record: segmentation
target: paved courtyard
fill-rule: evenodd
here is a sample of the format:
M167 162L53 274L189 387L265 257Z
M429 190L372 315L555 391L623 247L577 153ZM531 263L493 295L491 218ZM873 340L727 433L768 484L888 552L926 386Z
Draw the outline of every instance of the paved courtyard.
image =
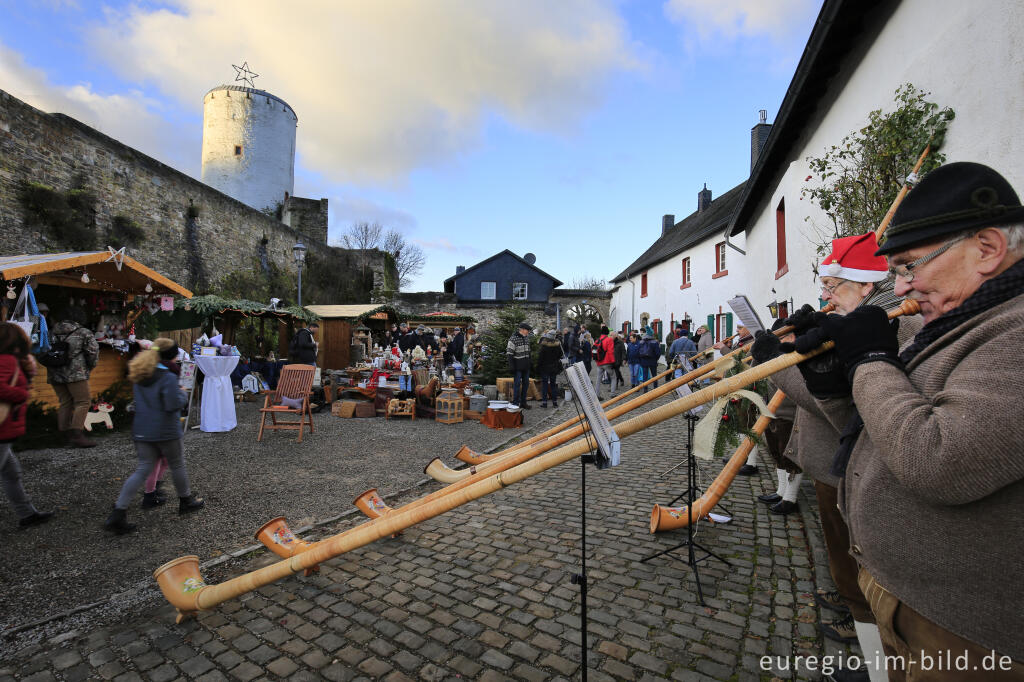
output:
M580 642L580 590L569 578L580 570L580 464L566 464L412 527L397 538L383 540L324 563L318 575L288 578L222 605L179 626L153 584L135 604L120 611L114 603L48 625L45 634L32 643L30 630L0 642L0 680L250 680L254 679L519 680L581 679L583 652ZM707 607L698 604L693 574L681 552L641 563L641 558L679 543L686 531L650 535L648 527L652 504L668 502L685 488L685 467L664 473L685 458L685 424L679 417L624 440L620 467L586 471L588 599L587 672L590 679L677 680L820 679L819 673L763 669L760 657L820 654L824 646L815 625L820 615L811 598L815 589L830 587L809 484L802 491L800 515L774 516L754 498L774 486L771 466L762 460L758 477L738 478L723 501L735 518L729 525L699 525L697 541L730 561L731 567L710 558L699 567ZM245 537L224 540L239 556L201 557L205 581L215 583L275 561L265 550L248 551ZM357 515L345 514L304 532L304 539L319 539L359 523ZM461 428L418 423L417 468L432 457L430 430ZM394 507L441 487L433 482L414 485L387 500ZM544 428L575 413L564 404L557 415L536 408L527 414L531 425L548 416ZM722 466L719 462L701 462L701 480L708 483ZM351 497L328 500L336 514L347 511ZM167 559L142 556L137 560L150 571ZM513 434L508 431L486 434L497 441ZM250 534L267 519L252 517ZM321 413L317 423L342 420ZM89 549L102 555L102 543Z

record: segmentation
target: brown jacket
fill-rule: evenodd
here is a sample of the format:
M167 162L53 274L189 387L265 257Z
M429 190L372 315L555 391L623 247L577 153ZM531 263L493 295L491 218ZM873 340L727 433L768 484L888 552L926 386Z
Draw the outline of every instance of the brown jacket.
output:
M851 550L857 560L878 582L914 610L944 628L982 646L1024 662L1024 570L1024 405L1024 372L1012 356L1024 334L1024 298L1024 293L971 319L928 346L903 370L884 362L865 363L855 371L853 397L865 424L850 459L840 504L850 530Z

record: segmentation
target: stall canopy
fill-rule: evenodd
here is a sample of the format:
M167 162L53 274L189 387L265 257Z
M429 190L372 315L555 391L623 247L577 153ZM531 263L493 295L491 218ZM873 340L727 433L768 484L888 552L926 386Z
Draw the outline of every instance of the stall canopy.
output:
M352 322L369 319L390 320L399 320L403 319L398 311L389 305L375 304L329 305L313 305L305 306L305 309L324 319L340 319Z
M47 254L0 256L0 276L9 281L31 276L39 284L108 291L117 290L131 295L168 294L191 298L192 292L119 251L109 249L108 251L88 252L70 252ZM83 275L87 275L87 281L83 281ZM146 290L148 284L151 290Z
M308 305L305 309L322 318L318 362L321 367L332 369L343 369L359 358L352 355L353 333L355 327L364 324L374 331L383 332L389 324L401 319L400 313L390 305L372 304L353 304L349 305Z
M199 327L208 317L273 318L285 321L298 320L307 322L315 320L318 316L315 312L295 306L274 309L266 304L244 299L229 299L214 295L204 295L195 297L188 301L177 301L173 312L160 313L156 315L158 328L167 331Z

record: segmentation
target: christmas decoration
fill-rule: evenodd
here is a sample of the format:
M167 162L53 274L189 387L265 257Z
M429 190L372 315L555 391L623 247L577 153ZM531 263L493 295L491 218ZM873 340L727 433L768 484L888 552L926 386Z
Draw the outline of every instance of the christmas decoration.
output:
M770 387L766 381L760 381L752 388L756 390L742 390L723 396L714 403L697 425L694 436L694 452L696 456L706 459L719 459L739 446L744 437L752 435L751 428L758 414L768 414L764 396L770 391ZM732 363L731 367L723 363L723 376L730 376L746 368L739 356L727 359Z

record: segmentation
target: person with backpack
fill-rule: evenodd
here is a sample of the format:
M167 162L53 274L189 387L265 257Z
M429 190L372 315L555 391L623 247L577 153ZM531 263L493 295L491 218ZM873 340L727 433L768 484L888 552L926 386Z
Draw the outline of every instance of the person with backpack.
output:
M659 358L661 354L661 346L651 333L645 333L643 339L640 343L639 356L643 376L641 382L647 381L653 378L656 372L657 364ZM652 386L657 387L657 381L646 387L643 392L647 392Z
M615 359L614 368L614 372L618 380L620 386L625 387L625 380L621 373L620 368L624 365L626 351L625 344L619 332L612 332L612 336L614 343L614 355Z
M609 397L615 396L617 386L617 378L615 372L615 347L614 338L610 336L607 326L601 326L601 335L593 347L592 354L599 371L601 382L607 377L609 382ZM599 399L600 397L599 383L597 393Z
M99 359L99 346L92 332L83 326L86 320L85 312L82 308L75 306L67 309L62 320L52 329L53 347L48 355L53 356L63 352L63 359L47 365L47 382L51 385L59 400L58 417L58 429L67 437L67 443L73 447L94 447L97 443L85 436L84 424L91 405L91 392L89 386L89 378Z
M639 385L642 381L642 368L640 362L639 355L640 341L638 332L634 330L629 332L629 339L626 348L626 360L629 365L631 373L631 388Z
M179 500L178 514L191 513L204 507L204 501L196 497L191 491L183 453L183 436L180 412L187 403L187 396L178 384L178 378L169 366L177 356L178 346L171 338L157 338L150 349L141 352L128 363L128 379L132 382L135 410L132 431L138 461L137 470L124 482L113 510L104 523L105 530L119 535L134 531L137 525L127 522L127 508L138 491L142 487L161 457L166 457Z
M319 330L319 324L316 322L310 322L304 327L298 330L293 337L289 347L289 357L292 362L316 366L318 350L318 346L315 335Z
M35 375L36 367L30 352L31 342L22 328L15 324L4 322L0 324L0 400L10 406L5 419L0 422L0 483L17 516L20 528L46 523L53 515L54 511L38 511L22 485L22 470L18 459L12 451L12 442L24 434L26 429L26 406L29 396L31 378Z

